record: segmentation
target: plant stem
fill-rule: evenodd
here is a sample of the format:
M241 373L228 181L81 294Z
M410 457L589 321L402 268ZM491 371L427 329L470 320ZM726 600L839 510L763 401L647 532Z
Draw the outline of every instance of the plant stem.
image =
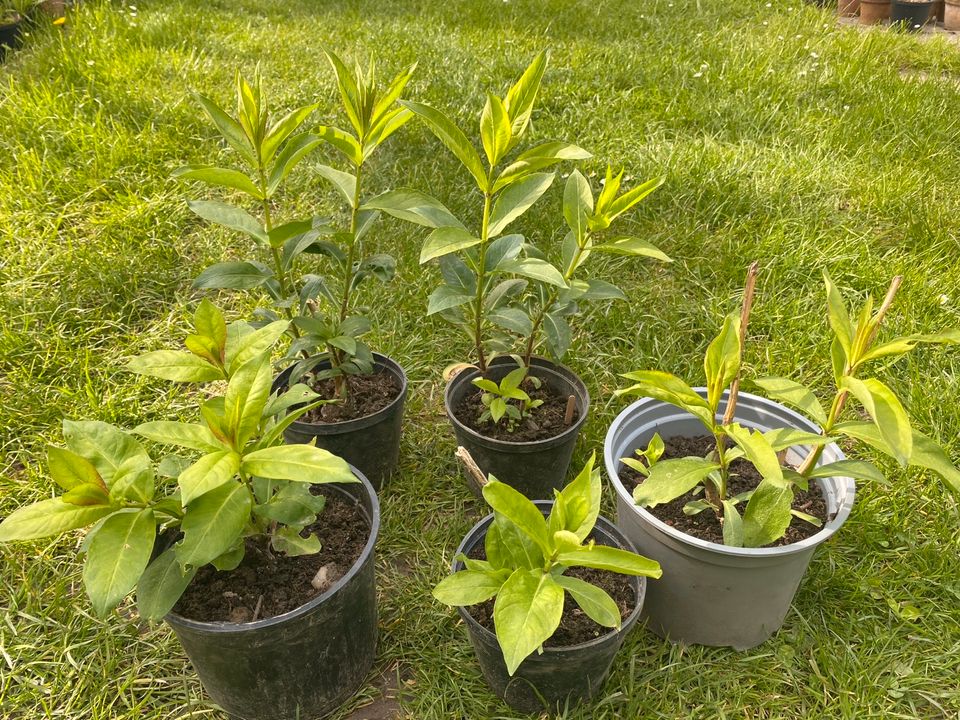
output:
M487 367L482 341L484 292L485 278L485 263L486 251L489 229L489 221L492 197L489 191L484 191L484 205L481 232L481 239L477 272L477 292L474 307L475 322L474 331L474 339L478 362L477 366L481 373L486 373Z

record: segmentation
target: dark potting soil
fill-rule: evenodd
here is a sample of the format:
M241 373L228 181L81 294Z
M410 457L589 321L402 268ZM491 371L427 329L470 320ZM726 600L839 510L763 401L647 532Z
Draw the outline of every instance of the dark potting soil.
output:
M570 595L565 591L564 608L560 624L553 636L544 643L545 647L564 647L584 643L610 633L612 629L601 626L588 617L579 607ZM607 592L618 606L623 621L634 611L636 600L629 577L608 571L580 567L567 569L564 575L578 578L601 588ZM491 599L482 603L465 608L474 619L491 632L496 632L493 618L495 600ZM469 556L474 559L486 559L485 547L481 544L472 550Z
M580 417L579 408L574 408L573 416L570 424L564 424L568 398L545 383L538 389L533 388L528 382L521 386L532 400L543 400L543 405L530 411L528 417L518 422L512 432L508 428L506 418L496 425L489 421L482 423L477 421L486 409L481 400L483 392L478 389L469 392L462 398L453 411L456 418L466 426L486 437L497 440L512 442L530 442L552 438L562 433Z
M357 375L347 376L348 393L346 401L323 405L308 412L301 419L306 422L321 423L337 423L361 418L375 413L386 407L400 395L402 389L393 374L381 368L379 371L369 375ZM334 379L325 379L318 381L307 381L311 388L325 399L334 399L336 395Z
M663 522L688 535L723 545L722 523L710 509L694 515L684 515L683 508L688 502L702 498L702 493L696 494L692 491L668 503L646 509ZM664 439L665 450L661 459L679 458L693 456L704 457L716 447L713 436L706 435L692 438L678 437ZM826 523L829 519L827 506L819 485L812 480L807 491L796 491L792 508L813 516ZM763 478L752 464L743 459L736 459L730 465L731 472L728 484L728 495L735 495L755 488ZM798 542L819 532L821 528L794 516L783 538L765 547L776 547ZM645 479L640 473L623 465L618 476L627 490L631 491Z
M324 495L328 502L318 517L318 522L309 528L320 540L322 547L317 554L293 557L272 553L272 558L267 557L262 543L247 539L245 558L233 571L219 572L209 564L201 568L173 610L178 614L197 621L242 623L271 617L291 611L324 592L346 574L361 555L370 535L370 528L360 506L320 486L314 486L313 493ZM321 586L316 588L312 582L322 568L326 568Z

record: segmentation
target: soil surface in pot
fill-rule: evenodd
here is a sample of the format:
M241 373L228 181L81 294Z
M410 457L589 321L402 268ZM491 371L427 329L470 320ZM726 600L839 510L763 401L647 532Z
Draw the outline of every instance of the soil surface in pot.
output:
M569 594L565 591L564 609L559 627L552 637L545 642L543 646L552 648L570 646L590 641L612 632L612 628L603 627L592 620L583 612ZM619 607L622 621L626 619L635 608L635 596L629 577L608 571L586 568L569 568L564 575L578 578L601 588L607 592ZM496 632L493 617L495 600L491 599L482 603L465 608L474 619L491 632ZM474 559L486 559L484 546L480 545L473 549L469 556Z
M531 411L529 416L517 423L514 431L510 432L505 419L495 425L491 422L478 423L478 419L486 409L481 400L483 392L478 389L467 393L454 409L454 415L462 423L479 434L492 439L510 442L532 442L548 439L559 435L576 422L580 415L579 408L575 407L571 424L564 423L568 398L544 383L538 390L526 383L521 387L530 396L531 400L543 400L543 405Z
M262 541L247 539L244 561L233 571L219 572L209 564L201 568L173 610L178 614L197 621L242 623L272 617L294 610L328 589L347 573L361 555L370 535L370 528L360 505L352 503L339 494L314 486L313 493L325 495L327 502L316 523L308 528L320 539L322 549L314 555L290 557L274 553L271 561L266 556ZM315 588L311 581L325 568L322 584Z
M389 405L400 395L402 388L391 372L382 369L370 375L359 375L347 376L348 396L346 402L323 405L310 411L300 418L304 422L331 424L353 420L376 413ZM308 383L312 389L326 399L336 398L335 382L332 378L319 381L312 380Z
M688 502L702 498L702 494L696 494L692 491L676 499L647 510L660 520L683 533L714 543L723 544L722 524L712 511L706 510L694 515L684 515L683 508ZM665 450L661 459L681 458L691 456L704 457L715 448L715 439L708 435L693 438L679 437L664 439ZM825 522L829 520L827 506L819 485L812 480L808 491L795 491L793 509L814 516ZM752 464L742 458L731 462L731 474L728 484L728 494L732 496L755 488L762 478ZM819 532L822 528L794 517L784 536L766 547L778 547L798 542ZM619 477L627 490L631 491L644 480L643 476L631 468L622 466Z

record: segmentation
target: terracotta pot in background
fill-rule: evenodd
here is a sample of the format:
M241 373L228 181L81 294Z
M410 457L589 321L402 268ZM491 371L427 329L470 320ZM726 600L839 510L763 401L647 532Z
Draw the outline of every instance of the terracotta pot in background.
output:
M857 15L860 7L860 0L838 0L837 12L840 17L853 17Z
M41 10L48 16L54 18L60 18L65 16L65 8L66 4L65 0L42 0L38 5Z
M944 29L953 31L960 30L960 0L945 0L944 19Z
M890 0L860 0L860 24L867 25L878 24L890 18Z
M935 0L931 14L933 18L934 16L936 22L944 22L945 6L944 0Z

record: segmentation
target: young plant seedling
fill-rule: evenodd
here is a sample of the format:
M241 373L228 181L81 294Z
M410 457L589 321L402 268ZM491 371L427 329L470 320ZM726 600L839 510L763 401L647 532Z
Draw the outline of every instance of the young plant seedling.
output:
M366 208L382 210L398 218L433 228L421 249L420 264L438 259L444 283L429 297L427 315L439 314L464 331L474 349L475 366L486 373L489 351L503 351L512 345L510 337L499 331L528 332L530 319L522 320L519 309L509 307L510 299L525 291L528 278L564 289L567 284L558 270L539 257L519 258L525 242L522 235L503 233L539 199L553 183L555 173L542 171L561 162L589 158L590 154L575 145L559 142L541 143L514 156L514 152L526 135L547 62L546 52L541 52L502 99L490 93L480 117L480 138L486 165L466 134L442 112L425 104L406 101L401 103L418 116L471 174L483 199L477 223L471 228L452 215L438 200L411 189L387 193L366 203Z
M224 393L204 400L200 407L201 422L157 421L141 424L130 433L103 422L63 420L66 448L48 447L49 476L64 490L60 496L17 509L0 524L0 542L27 541L89 526L81 551L85 553L83 581L96 613L104 615L136 587L140 615L157 621L172 609L201 566L211 564L221 571L235 568L244 558L246 537L260 538L268 563L276 552L291 556L318 552L321 546L315 535L301 538L301 532L315 522L325 500L310 493L310 484L358 482L343 459L310 445L283 445L283 429L315 403L308 403L287 414L292 406L304 403L304 397L271 397L270 347L254 353L264 338L251 328L231 333L246 340L228 340L229 330L218 310L207 304L201 312L211 336L220 339L229 378ZM174 454L156 464L134 435L191 452L192 458ZM183 538L151 560L159 532L165 529L180 530ZM175 489L157 481L157 476L176 478ZM210 361L205 379L212 380L215 363ZM152 365L168 375L172 365ZM193 364L192 377L200 376L201 365ZM251 354L243 363L235 365L244 354Z
M247 173L231 169L202 166L182 167L175 175L242 192L261 210L257 218L242 208L217 201L192 201L189 207L202 218L248 234L269 253L269 265L256 260L217 263L202 272L193 285L198 288L225 288L247 290L262 288L274 303L274 309L261 311L268 320L287 319L292 342L288 356L301 358L293 371L292 381L311 371L315 379L334 378L337 399L348 398L347 376L374 372L372 351L359 338L370 330L370 319L353 313L353 295L358 286L371 277L387 282L394 276L396 261L386 254L364 255L362 244L380 213L361 208L362 185L372 153L413 115L396 102L411 77L414 66L397 76L384 92L377 86L373 64L366 73L357 67L352 73L333 52L326 52L336 74L345 112L354 132L323 125L314 133L297 131L318 105L312 104L294 110L272 125L258 70L252 85L237 74L238 109L233 118L208 98L198 95L198 100L225 139L247 165ZM348 206L347 219L342 228L329 219L316 218L276 223L274 200L291 170L324 141L344 156L350 171L319 164L314 169L332 184ZM305 259L324 254L338 267L331 277L310 273ZM318 372L313 369L327 359L331 367Z
M466 607L495 598L494 611L495 630L509 674L513 675L523 660L543 646L559 627L567 593L586 615L603 627L620 628L621 616L617 605L604 590L585 581L564 574L571 567L595 568L622 574L658 578L662 573L658 563L623 549L596 544L589 538L599 515L601 492L600 474L591 457L577 478L557 494L549 518L545 518L535 504L510 486L491 477L483 487L483 496L495 514L485 538L486 560L471 559L461 554L457 558L466 568L444 578L433 590L433 596L446 605Z
M655 398L682 408L701 421L716 440L716 448L708 456L658 460L662 450L654 440L644 453L645 462L623 460L647 476L635 489L634 498L638 505L650 507L672 501L702 484L705 499L690 502L683 510L690 514L710 509L721 519L725 545L759 547L781 539L794 515L811 522L816 519L790 509L796 488L807 490L811 479L840 476L883 482L883 475L871 462L849 459L816 466L825 445L843 435L864 442L896 458L902 465L913 464L932 469L960 492L960 474L936 443L911 428L907 414L891 390L875 378L860 380L854 376L867 360L905 353L920 343L960 343L960 332L954 330L934 335L914 335L873 346L877 330L892 302L900 280L895 278L881 307L873 314L873 301L869 297L855 326L850 320L844 302L827 276L828 315L834 334L832 349L836 394L828 414L812 391L800 384L781 378L767 378L756 381L775 399L800 408L823 427L820 434L785 428L763 432L748 429L733 421L740 374L742 350L752 294L752 279L748 280L742 316L729 315L718 337L709 346L705 360L707 398L702 397L678 377L659 371L639 371L623 375L636 384L617 393ZM763 477L756 489L731 497L727 492L731 461L745 457ZM861 403L872 422L852 421L840 422L840 413L851 393ZM812 448L797 470L783 465L782 456L790 447ZM720 401L728 388L728 404L721 420L719 413ZM747 503L741 517L739 505Z
M592 253L652 258L671 263L670 258L651 243L635 237L621 237L603 242L598 241L609 229L614 221L663 184L664 178L650 180L618 196L623 176L622 170L617 174L608 166L602 190L595 200L588 180L577 170L572 171L565 185L563 201L563 216L569 230L562 243L560 268L555 268L563 278L566 288L534 279L532 292L514 300L508 308L514 319L514 328L524 339L524 363L529 365L535 348L544 340L551 355L560 361L570 346L571 332L567 318L578 313L583 303L605 300L625 300L626 296L617 286L599 279L583 277L586 262ZM545 259L536 248L527 243L525 250L529 257Z
M478 418L480 424L490 421L497 424L506 417L506 424L510 432L514 431L518 423L528 416L531 411L544 404L541 399L533 400L521 387L525 380L529 381L533 388L540 389L542 381L534 376L528 376L528 367L519 367L506 375L499 384L486 378L474 378L471 383L482 391L481 401L486 409Z

